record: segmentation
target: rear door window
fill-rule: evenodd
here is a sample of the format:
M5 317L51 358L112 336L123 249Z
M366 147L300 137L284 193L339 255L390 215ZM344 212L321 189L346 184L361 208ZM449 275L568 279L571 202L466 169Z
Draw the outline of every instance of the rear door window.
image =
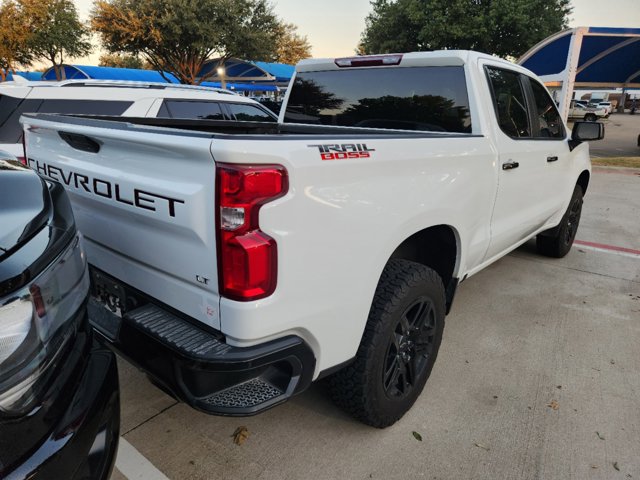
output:
M162 105L157 115L160 118L196 119L219 120L225 120L225 117L218 102L178 100L164 100Z
M275 118L265 111L258 107L253 105L233 103L227 103L226 105L236 120L241 121L266 122L276 122Z
M471 121L464 69L460 66L436 66L428 67L364 68L309 72L301 72L297 74L290 94L285 115L285 122L359 127L430 131L471 133Z
M490 83L495 110L499 125L503 132L513 138L531 138L531 129L528 110L525 93L520 73L513 71L495 67L486 67L487 75Z

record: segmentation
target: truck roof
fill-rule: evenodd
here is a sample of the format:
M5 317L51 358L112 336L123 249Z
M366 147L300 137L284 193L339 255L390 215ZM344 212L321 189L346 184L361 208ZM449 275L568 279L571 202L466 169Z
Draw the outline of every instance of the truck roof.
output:
M405 67L428 66L459 66L476 61L483 58L491 60L492 62L503 63L510 68L515 68L529 72L522 67L513 63L498 57L478 52L466 50L436 50L438 51L399 53L395 54L373 55L346 57L344 59L336 58L328 58L306 59L299 62L296 67L296 71L300 72L324 70L337 70L341 68L336 62L341 60L352 59L360 61L366 61L367 59L386 58L398 56L402 58L396 66ZM395 65L382 65L386 68Z
M388 68L393 66L406 67L451 66L461 66L468 63L474 63L481 59L487 59L494 63L501 63L507 68L520 71L536 78L536 74L519 65L499 57L469 50L436 50L431 52L392 53L380 55L362 55L340 58L310 58L299 62L296 66L296 72L309 72L329 70L339 70L344 67L338 66L337 62L351 59L360 62L370 59L396 57L402 57L399 63L377 66L377 68ZM361 65L354 68L369 67L376 68L375 65Z

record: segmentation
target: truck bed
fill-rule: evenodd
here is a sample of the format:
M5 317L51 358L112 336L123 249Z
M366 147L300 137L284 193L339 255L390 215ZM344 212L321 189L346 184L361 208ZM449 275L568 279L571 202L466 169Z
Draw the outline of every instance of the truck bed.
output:
M333 139L351 138L355 135L359 138L432 138L472 137L472 134L425 131L402 130L381 128L349 127L285 123L232 121L220 120L159 118L145 117L126 117L118 116L39 114L24 114L23 117L78 125L127 130L132 128L143 132L158 133L156 129L160 128L181 130L180 135L185 135L184 130L201 133L210 138L216 138L231 135L235 138L239 135L248 135L254 138L269 136L285 137L290 136L298 140L306 136L314 138L329 137ZM145 125L154 129L144 129ZM166 131L162 133L171 134Z

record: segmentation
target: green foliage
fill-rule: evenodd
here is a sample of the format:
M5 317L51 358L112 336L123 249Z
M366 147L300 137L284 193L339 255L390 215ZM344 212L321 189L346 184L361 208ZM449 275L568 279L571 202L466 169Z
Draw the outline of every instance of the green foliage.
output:
M32 60L32 54L29 48L30 31L25 21L25 16L18 3L13 0L5 0L0 5L0 81L4 81L8 72L15 72L16 68L23 65L29 65Z
M148 69L149 65L137 56L128 54L102 54L99 59L99 66L136 69Z
M96 0L91 17L92 26L100 35L104 48L110 52L138 55L149 62L156 70L172 72L183 83L197 83L197 76L206 61L217 56L223 59L234 57L269 60L277 49L277 28L279 23L268 0Z
M29 41L29 48L35 60L44 59L48 60L55 69L57 79L61 80L61 73L59 67L64 61L66 57L80 57L89 54L92 49L89 30L79 19L75 5L72 0L18 0L27 16L27 20L31 33Z
M505 57L518 57L542 39L567 27L567 18L571 11L570 0L373 0L373 11L367 18L359 49L367 54L448 49L469 49Z
M293 65L297 64L300 60L311 57L311 47L306 36L299 35L297 32L297 26L293 24L281 22L278 27L277 34L277 48L272 61Z

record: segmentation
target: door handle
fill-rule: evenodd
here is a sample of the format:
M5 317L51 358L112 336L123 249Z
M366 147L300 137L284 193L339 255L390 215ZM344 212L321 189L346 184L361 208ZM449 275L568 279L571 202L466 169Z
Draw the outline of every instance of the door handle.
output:
M556 156L548 156L547 158L547 162L554 162L558 160L558 157Z
M502 164L502 169L505 170L509 170L514 169L519 167L519 162L509 161Z

